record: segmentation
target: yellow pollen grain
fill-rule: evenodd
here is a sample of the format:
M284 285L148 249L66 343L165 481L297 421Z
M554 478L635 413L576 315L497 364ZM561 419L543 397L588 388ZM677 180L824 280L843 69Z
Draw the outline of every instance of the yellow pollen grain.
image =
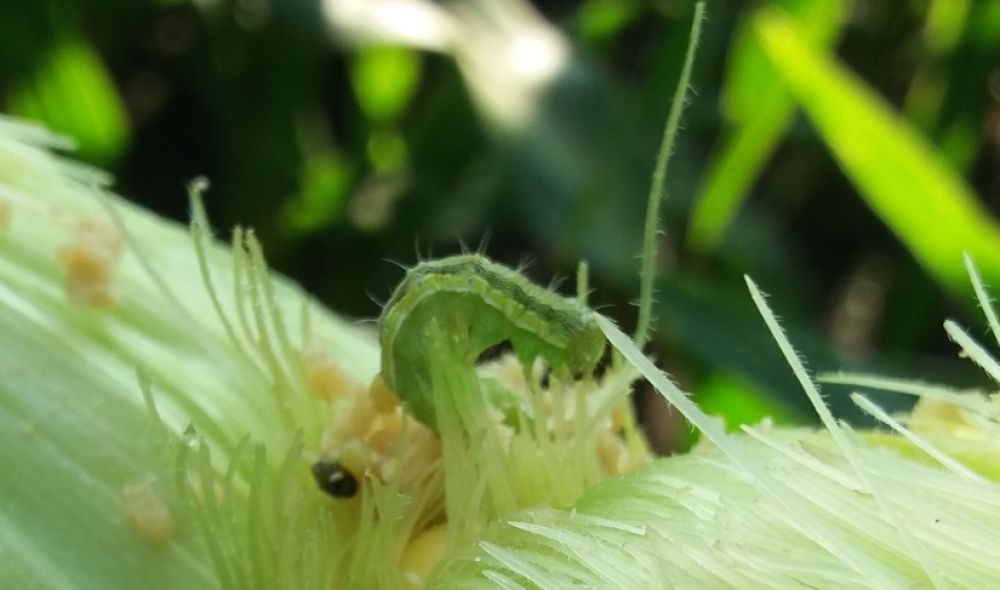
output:
M351 407L337 422L335 436L336 440L364 439L371 427L377 415L370 399L366 396L359 396L353 400Z
M374 463L372 453L370 448L360 440L355 439L347 441L339 452L337 458L338 463L358 479L360 480L363 475L370 470Z
M405 549L400 564L400 569L409 587L415 589L421 587L432 569L442 558L447 550L448 529L447 522L427 529L414 538Z
M373 380L369 388L369 395L375 410L381 414L389 414L395 411L399 402L397 396L385 382L381 375L377 375Z
M597 452L603 468L606 474L615 475L625 472L630 462L627 449L621 437L610 431L602 432L597 441Z
M112 281L112 277L120 255L122 245L120 233L113 225L98 220L85 220L79 224L71 238L58 249L57 258L67 270L65 286L68 299L74 304L96 308L107 308L114 304L115 298Z
M321 348L311 346L302 351L302 360L307 388L314 394L321 398L331 400L342 399L355 389L355 384L344 372L327 351Z
M151 543L159 545L164 543L172 537L175 530L175 522L166 504L157 492L149 479L145 479L139 482L125 486L123 490L123 502L127 520L130 526L143 537Z
M401 435L403 422L401 413L397 412L392 414L384 414L376 416L365 436L365 441L371 449L382 454L389 454L395 447Z

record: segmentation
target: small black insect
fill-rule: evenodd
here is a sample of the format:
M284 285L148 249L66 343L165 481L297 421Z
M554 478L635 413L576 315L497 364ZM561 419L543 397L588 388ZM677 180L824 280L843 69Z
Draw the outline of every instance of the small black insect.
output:
M356 495L359 487L357 479L349 471L336 461L321 459L312 466L311 471L320 489L336 498L350 498Z

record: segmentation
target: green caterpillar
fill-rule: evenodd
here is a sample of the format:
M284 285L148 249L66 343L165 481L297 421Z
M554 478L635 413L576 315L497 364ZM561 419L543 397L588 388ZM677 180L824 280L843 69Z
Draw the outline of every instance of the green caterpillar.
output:
M527 366L540 356L553 371L567 370L575 376L590 373L603 355L606 341L593 312L575 300L561 297L531 282L515 270L493 262L480 255L469 254L424 262L409 270L385 307L379 321L382 356L382 377L416 418L436 430L436 416L426 353L431 325L436 322L464 353L463 361L470 365L488 348L509 340L518 361Z

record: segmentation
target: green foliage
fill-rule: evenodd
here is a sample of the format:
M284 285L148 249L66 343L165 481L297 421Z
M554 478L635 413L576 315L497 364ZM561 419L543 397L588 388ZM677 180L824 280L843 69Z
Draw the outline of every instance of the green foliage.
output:
M613 41L616 35L639 15L641 11L639 3L634 0L586 0L579 9L576 16L576 26L582 39L589 42Z
M730 226L758 176L791 122L794 111L792 100L753 32L750 19L745 19L731 46L723 106L727 121L732 127L713 161L692 216L688 236L690 247L699 250L717 249L726 229ZM848 2L844 0L796 0L777 3L802 25L803 35L811 44L823 48L830 46L840 33Z
M349 162L337 154L329 151L317 151L309 156L302 166L299 194L295 198L288 201L283 211L285 220L289 228L296 233L306 233L320 230L341 217L348 195L349 188L354 175Z
M82 157L100 163L113 162L125 147L129 132L129 123L110 75L91 44L78 36L70 34L58 38L46 52L33 76L16 86L10 93L9 102L11 113L42 122L55 131L73 138Z
M798 424L803 422L805 417L801 413L785 406L783 401L765 391L760 390L731 375L716 374L704 381L694 394L699 401L699 405L707 414L723 416L728 429L737 429L744 424L755 424L768 419L777 424Z
M982 263L992 279L1000 278L1000 227L962 180L947 164L935 156L932 147L857 80L832 61L811 49L791 21L777 13L767 12L758 17L756 27L768 56L821 133L842 166L868 204L890 227L937 279L953 289L965 283L961 264L963 252L968 252Z
M374 122L383 123L397 118L411 96L420 76L420 58L415 51L397 47L382 46L363 49L355 58L351 72L351 80L362 112Z

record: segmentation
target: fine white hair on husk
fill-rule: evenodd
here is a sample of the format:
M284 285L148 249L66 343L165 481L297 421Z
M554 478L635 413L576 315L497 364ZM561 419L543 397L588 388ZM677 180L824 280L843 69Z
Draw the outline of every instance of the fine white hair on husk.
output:
M6 478L0 508L0 586L26 588L140 587L156 577L163 587L274 588L279 581L300 588L329 588L335 574L351 570L336 556L356 527L334 524L327 499L309 479L304 447L314 446L326 421L326 404L304 390L297 349L283 319L298 312L307 298L299 288L268 270L259 245L250 233L237 230L231 250L211 240L197 197L191 233L108 192L110 175L52 153L72 143L39 127L0 116L0 290L0 455ZM351 378L362 382L377 371L377 350L372 336L319 309L305 325L343 365ZM106 265L95 275L107 292L97 306L75 300L59 253L68 246ZM130 490L141 490L144 503L129 503ZM95 238L106 251L86 252Z
M767 325L826 427L819 430L743 426L743 434L728 434L692 402L609 321L601 320L609 340L644 377L701 431L707 442L688 455L668 458L590 490L569 510L533 510L492 525L479 542L442 564L429 587L434 588L787 588L984 588L1000 586L1000 489L995 481L1000 431L994 399L980 391L959 391L917 381L851 374L823 375L824 381L912 394L927 402L910 416L897 419L860 394L851 396L860 407L900 436L859 433L834 419L757 287L748 279L751 294ZM1000 374L995 358L950 321L945 328L965 354L994 377ZM997 330L988 296L970 259L965 262L992 330Z

